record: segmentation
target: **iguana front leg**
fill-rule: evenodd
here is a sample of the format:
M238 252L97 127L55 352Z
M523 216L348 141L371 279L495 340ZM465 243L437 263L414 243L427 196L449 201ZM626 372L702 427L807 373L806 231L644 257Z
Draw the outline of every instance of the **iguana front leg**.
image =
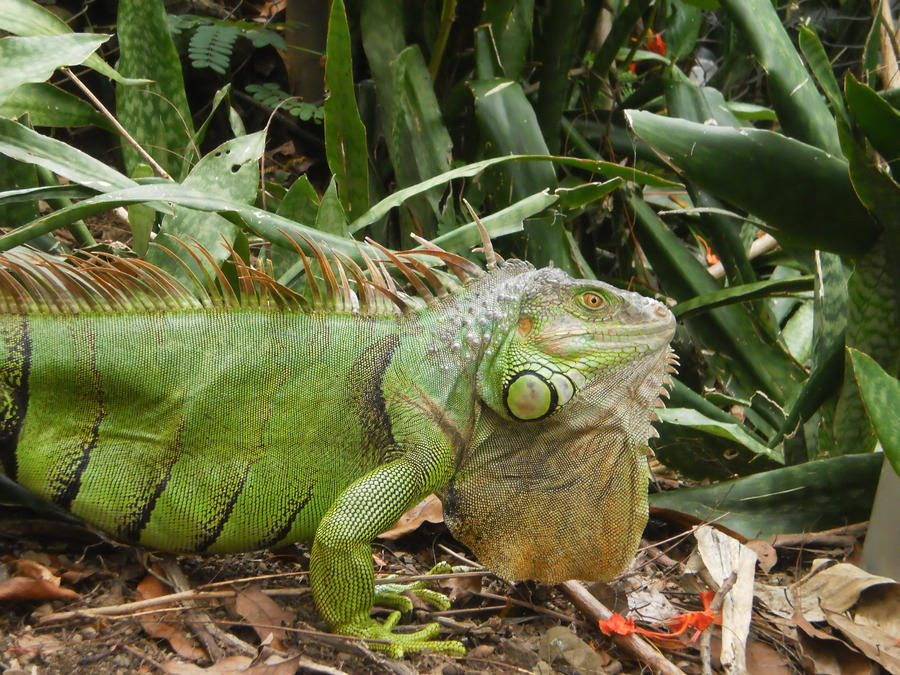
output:
M460 642L433 640L439 629L438 624L431 624L414 633L394 633L392 629L399 619L400 612L395 612L381 625L370 616L375 596L373 568L370 545L375 536L393 525L408 507L446 478L447 462L434 456L424 461L402 458L381 466L350 485L336 500L320 522L313 542L310 570L310 582L317 605L324 617L336 632L360 637L387 641L388 645L372 643L372 647L386 651L393 657L425 649L451 654L462 654L465 650Z

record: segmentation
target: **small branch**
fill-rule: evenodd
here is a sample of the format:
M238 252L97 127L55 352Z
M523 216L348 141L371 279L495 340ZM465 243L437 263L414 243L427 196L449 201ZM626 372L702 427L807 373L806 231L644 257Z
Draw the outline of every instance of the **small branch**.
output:
M684 675L683 671L677 667L646 641L635 633L630 635L614 635L610 636L613 642L619 647L643 663L647 664L654 672L664 675ZM576 607L592 621L597 622L611 618L612 612L595 598L584 586L581 582L572 580L562 583L561 587Z
M66 67L61 69L84 93L101 114L103 114L132 147L138 152L159 175L167 179L172 180L172 178L152 156L146 152L127 130L123 127L115 117L104 105L74 73Z

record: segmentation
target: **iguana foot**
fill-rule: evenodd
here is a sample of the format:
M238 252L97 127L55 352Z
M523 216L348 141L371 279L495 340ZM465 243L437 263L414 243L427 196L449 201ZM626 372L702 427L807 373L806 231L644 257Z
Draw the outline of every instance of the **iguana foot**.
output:
M414 603L403 593L411 592L425 602L439 610L447 610L451 604L449 598L444 594L427 588L428 580L422 580L410 583L382 584L375 585L375 605L390 607L404 613L411 611ZM426 574L431 575L451 573L452 569L448 562L439 562Z
M450 640L437 640L431 639L438 635L440 628L437 623L428 624L418 631L407 633L396 633L392 631L402 616L400 611L393 611L382 624L370 618L350 625L336 627L337 632L366 639L368 647L383 652L393 658L401 658L407 654L428 650L449 655L460 656L465 655L465 648L461 642ZM379 642L368 642L368 640L376 640Z

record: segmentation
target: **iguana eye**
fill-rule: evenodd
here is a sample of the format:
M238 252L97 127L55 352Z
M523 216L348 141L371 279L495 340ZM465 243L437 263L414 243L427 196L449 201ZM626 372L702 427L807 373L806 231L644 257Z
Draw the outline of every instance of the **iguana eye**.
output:
M588 291L581 295L581 302L587 307L591 309L598 309L604 305L604 299L597 293Z

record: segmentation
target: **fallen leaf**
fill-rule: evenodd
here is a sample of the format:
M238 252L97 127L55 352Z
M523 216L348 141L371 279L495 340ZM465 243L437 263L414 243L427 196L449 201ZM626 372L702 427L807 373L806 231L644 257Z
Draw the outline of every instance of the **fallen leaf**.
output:
M884 667L890 673L900 673L900 648L895 637L887 634L872 626L865 626L842 614L825 610L827 623L839 630L862 652L870 659Z
M61 600L68 601L80 599L80 594L73 590L61 587L61 579L42 563L32 559L20 559L15 561L16 576L0 581L0 601L25 600Z
M755 552L757 556L757 564L762 572L768 573L776 563L778 558L777 552L773 545L768 541L757 539L746 541L746 546Z
M17 647L21 649L32 650L42 655L47 655L61 650L66 646L63 642L54 636L47 634L26 634L17 640Z
M182 657L193 660L205 658L206 654L198 645L197 641L189 635L182 622L176 622L161 615L142 615L137 618L144 631L152 637L167 640L174 650ZM137 588L137 596L139 600L161 597L169 594L170 590L154 576L148 575L139 584ZM159 608L173 606L173 602Z
M269 644L270 648L277 651L285 651L282 642L285 636L285 632L276 627L292 623L295 615L291 612L286 611L271 598L263 593L260 588L254 586L241 591L235 599L235 609L248 623L256 632L261 640L265 640L271 633L273 639Z
M389 530L379 535L379 538L388 539L396 539L417 529L424 522L439 523L443 522L442 504L435 494L430 494L423 500L403 514L394 526Z

